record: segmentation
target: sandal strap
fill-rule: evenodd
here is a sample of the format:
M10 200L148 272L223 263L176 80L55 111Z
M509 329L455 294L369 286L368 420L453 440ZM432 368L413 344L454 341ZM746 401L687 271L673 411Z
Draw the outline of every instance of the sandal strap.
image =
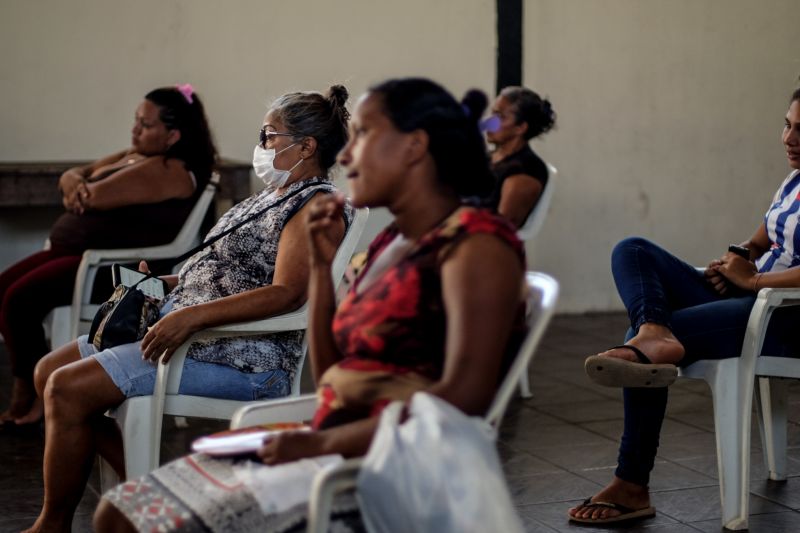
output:
M608 350L619 349L628 349L632 351L637 357L641 363L646 364L652 364L652 362L641 350L634 346L625 344L623 345L614 346Z
M583 502L582 507L590 509L597 508L606 508L618 511L622 514L627 514L635 512L642 510L643 509L635 509L619 504L608 502L599 501L597 502L591 502L591 498L588 498Z

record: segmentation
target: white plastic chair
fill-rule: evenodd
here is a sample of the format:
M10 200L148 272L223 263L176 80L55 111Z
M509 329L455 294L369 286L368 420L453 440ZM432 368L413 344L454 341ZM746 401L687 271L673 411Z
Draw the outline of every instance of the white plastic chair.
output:
M218 187L220 177L217 172L213 172L209 182L197 200L181 229L172 242L158 246L124 249L90 249L85 251L78 269L73 294L72 306L63 306L55 308L51 313L51 325L50 329L51 349L57 348L77 338L79 334L87 333L99 305L90 303L95 278L99 267L123 261L134 262L144 258L151 260L174 258L186 252L199 243L201 225Z
M553 165L546 163L548 171L548 181L537 204L532 212L528 216L522 226L517 233L518 238L524 242L531 241L537 236L541 229L549 212L555 188L555 184L558 171ZM519 383L520 395L524 398L528 398L532 397L528 375L528 371L522 373Z
M732 530L745 530L748 526L750 467L751 416L755 378L759 375L758 412L766 463L771 480L786 479L786 385L769 377L800 378L800 360L782 357L760 356L770 317L776 308L800 305L800 289L780 289L766 288L760 290L750 315L740 357L715 360L700 360L680 370L679 375L684 378L701 379L708 383L712 392L723 527Z
M132 478L144 475L159 465L163 415L169 415L218 419L231 419L236 410L252 402L220 399L178 394L185 356L191 343L199 340L226 337L256 335L273 332L305 330L307 322L307 303L299 309L282 315L261 320L215 327L196 333L176 351L168 364L159 364L153 396L130 397L108 415L115 418L123 436L124 458L127 478ZM370 211L365 208L356 210L353 220L337 252L332 268L332 276L336 285L342 280L347 265L364 230ZM307 349L307 341L304 337L301 357L292 385L290 398L299 396L302 369ZM104 468L104 475L110 474L110 469Z
M528 216L523 224L519 229L517 233L518 238L523 241L529 241L536 237L544 224L547 215L549 211L554 192L556 179L558 172L556 168L551 163L546 163L548 171L548 181L535 207Z
M486 420L495 428L499 427L521 375L526 372L529 364L553 314L558 295L558 282L549 275L536 272L528 272L525 277L529 288L526 319L528 332L511 366L507 372L485 416ZM355 488L357 474L362 462L362 458L355 458L325 468L317 474L313 482L309 503L308 523L307 532L323 532L327 530L334 494ZM316 395L305 395L298 398L276 402L255 404L238 411L232 420L231 428L235 429L252 425L292 420L297 421L309 420L313 415L316 403Z

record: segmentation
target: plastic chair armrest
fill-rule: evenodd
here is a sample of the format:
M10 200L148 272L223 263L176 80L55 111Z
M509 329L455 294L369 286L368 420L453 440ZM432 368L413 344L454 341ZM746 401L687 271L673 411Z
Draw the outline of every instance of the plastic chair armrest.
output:
M254 425L284 422L303 422L311 419L316 408L317 400L315 394L307 394L296 397L270 400L246 406L238 409L231 420L230 429L237 429Z
M800 288L764 288L759 291L749 317L741 355L744 364L754 365L756 359L760 354L769 321L774 310L779 308L800 305Z
M229 324L213 327L198 333L197 338L210 338L254 335L275 332L303 330L306 329L307 321L307 307L305 303L300 309L276 316L259 320Z
M363 463L363 458L354 458L322 469L313 479L309 503L307 533L323 533L328 531L329 519L334 497L338 493L355 488L358 475Z

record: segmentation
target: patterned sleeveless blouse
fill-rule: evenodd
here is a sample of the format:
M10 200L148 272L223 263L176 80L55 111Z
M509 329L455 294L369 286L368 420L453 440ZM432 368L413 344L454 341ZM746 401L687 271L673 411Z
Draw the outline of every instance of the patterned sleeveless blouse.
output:
M321 378L318 390L318 408L312 424L316 427L327 427L374 415L392 400L405 400L412 394L439 379L443 372L446 342L446 313L443 300L440 266L463 238L472 234L487 233L497 237L512 247L524 269L525 264L524 249L513 228L507 221L483 209L463 206L425 235L397 262L375 277L372 283L360 289L360 284L379 256L400 234L394 223L377 236L368 249L366 260L355 281L334 315L332 327L335 341L344 358L330 368ZM523 301L506 353L514 353L525 330Z
M299 189L304 189L256 219L246 224L189 258L180 271L178 285L169 295L175 310L199 304L272 284L281 232L291 217L305 205L317 192L333 193L337 190L327 178L319 178L293 183L281 195L271 189L266 189L240 202L223 215L208 234L207 239L223 232L245 218ZM294 376L302 350L302 330L255 336L214 339L194 342L188 352L188 357L201 361L228 365L244 372L255 373L278 369L286 371L290 377ZM345 211L345 222L349 228L354 212L348 205Z

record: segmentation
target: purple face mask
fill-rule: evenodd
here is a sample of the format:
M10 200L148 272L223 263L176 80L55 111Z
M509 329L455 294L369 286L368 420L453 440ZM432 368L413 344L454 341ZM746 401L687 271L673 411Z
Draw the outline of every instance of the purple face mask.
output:
M494 114L479 122L479 127L480 131L484 132L493 133L499 130L501 126L501 120L499 116Z

